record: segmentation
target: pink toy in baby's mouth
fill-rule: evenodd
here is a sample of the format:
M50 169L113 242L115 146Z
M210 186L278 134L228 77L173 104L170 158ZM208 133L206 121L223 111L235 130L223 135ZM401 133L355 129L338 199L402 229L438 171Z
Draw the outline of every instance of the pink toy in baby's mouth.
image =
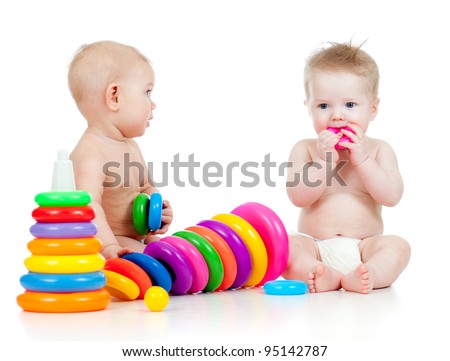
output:
M338 144L341 142L351 142L351 140L348 136L344 135L340 138L339 142L335 145L335 149L340 150L346 149L346 148ZM351 132L354 133L354 131L350 128L346 126L346 127L339 128L329 127L326 129L336 134L338 133L343 129Z

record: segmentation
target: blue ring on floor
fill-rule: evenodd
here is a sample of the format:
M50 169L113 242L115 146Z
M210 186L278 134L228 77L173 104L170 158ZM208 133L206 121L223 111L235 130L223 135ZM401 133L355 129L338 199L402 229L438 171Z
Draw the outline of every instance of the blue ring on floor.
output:
M121 257L134 263L140 267L149 275L151 279L153 284L161 287L170 293L172 286L172 280L169 272L164 266L164 265L154 258L148 255L141 253L132 253L126 254Z
M294 280L274 280L276 281L271 281L264 283L263 289L266 294L273 295L300 295L304 294L308 291L308 287L306 283L302 281Z
M161 227L162 217L162 197L160 193L156 192L151 194L150 199L149 209L148 216L148 226L151 231L155 231L159 229Z
M42 292L62 293L71 292L80 292L97 290L103 288L106 284L106 278L103 272L99 271L94 272L65 274L54 274L31 272L20 277L20 283L22 287L29 291Z

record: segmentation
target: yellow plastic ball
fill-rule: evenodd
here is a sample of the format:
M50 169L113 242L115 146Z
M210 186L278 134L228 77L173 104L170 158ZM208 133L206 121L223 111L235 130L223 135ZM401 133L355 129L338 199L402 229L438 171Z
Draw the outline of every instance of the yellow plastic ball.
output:
M167 306L169 302L169 295L165 289L161 287L157 286L151 286L146 292L144 297L144 301L146 305L151 311L155 312L159 312L163 310Z

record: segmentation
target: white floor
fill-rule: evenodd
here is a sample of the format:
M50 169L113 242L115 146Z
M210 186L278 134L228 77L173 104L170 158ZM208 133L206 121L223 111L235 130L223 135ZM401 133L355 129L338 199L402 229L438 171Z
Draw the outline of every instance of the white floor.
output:
M366 296L343 292L335 292L297 296L266 296L261 288L257 288L198 295L172 296L168 307L162 313L151 313L142 301L123 302L115 300L105 311L89 313L60 315L19 312L18 317L24 336L38 340L102 340L157 341L163 344L168 340L177 339L218 341L220 339L234 340L257 339L269 340L272 336L278 339L280 335L291 340L353 340L363 341L375 339L388 339L403 331L403 321L413 316L404 299L396 288L380 290ZM293 333L296 337L289 337L288 333ZM366 324L364 328L354 326Z
M325 355L328 360L378 359L392 360L415 355L431 358L447 351L448 335L445 330L450 320L448 309L448 292L439 289L437 276L428 280L426 275L419 275L420 264L411 264L394 286L387 289L377 290L368 295L361 295L342 291L296 296L270 296L265 294L261 288L230 291L196 295L171 296L169 306L161 313L151 313L142 301L121 302L115 300L105 311L70 314L43 314L23 312L11 301L2 310L8 326L3 350L12 349L15 354L31 355L34 360L60 360L63 353L65 359L86 359L93 360L97 357L122 360L122 348L143 348L172 347L196 348L225 346L229 350L233 348L254 348L257 352L254 359L278 359L287 357L265 356L265 346L285 346L287 351L290 346L328 346ZM445 327L442 332L439 325Z

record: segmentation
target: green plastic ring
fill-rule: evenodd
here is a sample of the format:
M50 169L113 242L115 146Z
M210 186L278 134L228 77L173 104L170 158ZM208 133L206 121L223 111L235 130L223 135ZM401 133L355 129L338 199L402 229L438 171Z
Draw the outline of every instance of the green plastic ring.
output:
M140 235L147 235L149 231L148 224L148 214L149 210L150 198L146 193L140 193L135 199L133 206L133 223L136 230Z
M71 191L69 192L46 192L40 193L35 196L35 202L40 206L46 207L61 206L85 206L91 203L92 199L91 194L85 191Z
M222 261L218 253L212 245L205 238L194 232L186 230L182 231L174 232L173 236L177 236L183 238L195 246L204 258L207 264L209 272L209 279L207 284L204 290L206 292L211 292L217 289L221 284L223 280L224 274L224 269Z

